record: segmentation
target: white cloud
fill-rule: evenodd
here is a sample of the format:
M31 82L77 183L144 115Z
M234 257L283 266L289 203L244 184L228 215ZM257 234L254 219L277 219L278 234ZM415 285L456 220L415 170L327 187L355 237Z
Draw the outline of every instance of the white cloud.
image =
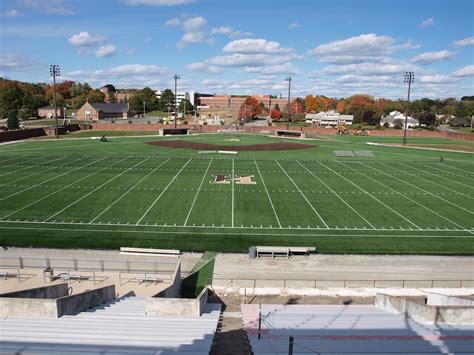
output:
M116 47L110 44L105 44L107 45L100 46L95 53L95 56L100 58L103 57L108 57L113 55L116 53L117 49Z
M390 81L393 80L393 77L388 75L373 76L369 76L357 75L350 74L339 77L334 82L343 83L385 83Z
M465 46L474 45L474 36L460 40L457 41L453 43L453 46L456 47L461 47Z
M290 29L297 29L302 27L300 23L297 21L292 23L287 27Z
M451 83L453 82L453 78L448 75L434 74L431 75L422 75L417 78L418 82L423 83L446 84Z
M331 65L324 68L315 74L319 74L335 75L340 74L350 74L357 73L357 75L365 75L370 76L394 74L398 74L408 70L413 70L413 66L407 63L401 62L381 62L376 65L372 63L358 63L338 65Z
M155 75L157 74L162 75L166 75L166 69L155 65L131 64L126 65L122 65L111 68L107 72L113 75L125 75L123 76L140 74L147 75Z
M193 72L205 72L213 74L217 74L222 72L223 71L221 68L202 62L198 62L187 65L187 70Z
M229 67L262 67L268 65L275 65L287 63L300 58L294 54L279 55L265 54L264 53L252 54L235 53L231 55L218 56L211 58L208 62L212 64L217 65Z
M236 40L229 43L223 48L223 52L238 53L274 53L289 52L293 50L290 48L282 48L278 42L268 41L264 39L239 39L241 40Z
M133 6L138 5L142 5L155 6L159 7L160 6L172 6L188 4L194 2L194 0L126 0L126 3Z
M253 34L249 32L235 31L230 27L226 26L220 26L222 27L217 27L212 29L211 31L211 35L222 34L220 35L225 35L232 38L233 37L237 37L250 36Z
M178 18L174 18L167 20L165 24L168 26L177 26L181 24L181 20Z
M18 3L30 9L30 10L37 11L52 15L72 15L76 13L64 4L63 0L17 0Z
M456 53L446 50L441 50L443 51L426 52L419 55L418 55L412 59L412 62L417 63L424 64L428 64L439 61L444 60L448 60L454 58L455 54Z
M185 33L180 40L176 45L179 50L185 47L190 44L205 43L212 43L212 39L208 38L207 34L202 28L207 24L207 20L199 15L195 17L189 18L183 22L183 26L185 31Z
M354 63L378 60L390 54L395 50L394 46L395 40L388 36L379 36L373 33L369 33L346 39L333 41L319 46L308 51L308 54L314 56L318 57L320 61L332 63Z
M12 9L10 10L6 10L3 14L3 16L8 17L21 17L24 15L21 13L16 9Z
M145 38L144 41L146 43L150 43L152 41L152 37L149 36Z
M245 67L241 69L242 72L249 73L260 73L266 75L282 74L293 75L298 75L302 72L291 63L283 63L285 64L274 65L266 67Z
M426 28L434 25L435 23L435 22L433 18L428 18L430 19L427 19L421 22L422 23L418 26L421 28Z
M468 65L452 73L453 76L459 77L463 77L474 76L474 65Z
M25 57L21 55L15 54L9 53L11 54L0 54L0 70L9 71L21 71L29 69L34 65L34 61Z
M86 47L89 46L94 46L102 43L106 41L107 37L100 35L91 35L90 33L86 32L81 32L77 34L75 34L68 39L68 41L71 45L76 46Z

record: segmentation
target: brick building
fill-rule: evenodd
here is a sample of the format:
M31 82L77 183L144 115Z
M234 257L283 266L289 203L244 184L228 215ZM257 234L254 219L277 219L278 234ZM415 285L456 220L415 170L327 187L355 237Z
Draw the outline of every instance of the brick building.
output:
M86 102L77 112L77 118L82 119L87 119L96 120L110 118L114 118L125 119L133 117L135 114L135 112L129 108L128 102L112 103L92 103Z
M38 108L38 117L41 118L53 118L54 116L54 106L48 105L50 106L43 106L45 107ZM56 115L58 118L62 118L64 114L64 108L61 107L57 107L56 114Z

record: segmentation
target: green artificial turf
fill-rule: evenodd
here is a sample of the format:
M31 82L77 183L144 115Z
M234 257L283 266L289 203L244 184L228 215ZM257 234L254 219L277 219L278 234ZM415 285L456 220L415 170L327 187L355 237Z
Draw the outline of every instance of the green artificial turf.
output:
M236 155L202 155L196 150L159 147L144 143L164 139L188 139L194 142L228 145L267 144L283 141L279 138L236 134L207 134L177 137L113 137L106 143L88 138L73 140L67 139L24 142L1 147L0 155L0 242L7 245L76 248L103 248L116 249L124 245L139 247L172 248L195 251L247 252L249 245L294 245L315 246L318 251L328 253L460 254L474 255L473 231L474 167L472 154L443 152L443 163L437 151L370 145L344 138L337 141L316 140L290 141L310 145L309 150L240 152ZM334 150L356 151L371 150L374 157L336 157ZM227 175L229 184L213 184L217 175ZM249 176L255 184L239 184L238 176ZM447 144L444 139L415 138L435 144ZM92 131L99 137L103 132Z

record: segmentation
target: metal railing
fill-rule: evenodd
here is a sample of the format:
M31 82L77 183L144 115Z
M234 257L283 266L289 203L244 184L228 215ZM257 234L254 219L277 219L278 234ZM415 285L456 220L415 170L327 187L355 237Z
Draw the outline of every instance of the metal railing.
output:
M261 287L278 287L287 288L292 287L296 288L301 287L309 288L328 287L340 287L344 288L361 287L379 288L390 287L400 288L423 287L429 288L440 287L444 287L438 285L447 284L452 288L473 287L474 283L474 279L292 279L270 278L236 278L214 277L211 279L206 279L206 284L216 286L221 280L225 286L232 287L252 288Z
M156 261L142 261L120 260L77 258L45 257L27 257L19 256L17 257L3 256L0 259L0 269L12 268L15 269L48 269L63 270L84 271L107 272L154 272L156 273L165 271L170 272L174 271L178 262Z

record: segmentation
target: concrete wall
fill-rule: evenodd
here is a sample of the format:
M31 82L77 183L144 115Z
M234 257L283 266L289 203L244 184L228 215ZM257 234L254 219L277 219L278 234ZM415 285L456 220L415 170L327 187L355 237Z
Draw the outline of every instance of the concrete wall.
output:
M1 295L0 300L0 316L4 317L8 316L21 317L59 318L63 315L70 315L77 314L85 310L99 305L115 298L115 285L109 286L69 296L62 296L56 299L34 298L20 298L16 296L6 296L17 294L15 293ZM60 293L61 289L49 293L51 296L55 292ZM32 296L41 292L35 291L30 293ZM24 290L24 295L31 290ZM66 295L68 285L66 284L60 284L66 286ZM60 285L49 286L53 288ZM48 291L40 291L44 294Z
M441 294L433 293L429 293L427 299L427 303L428 305L439 306L473 306L474 308L474 300L467 298L458 297L454 296L449 296Z
M148 298L146 304L146 315L151 316L184 316L199 317L202 313L207 304L208 294L208 289L204 288L200 295L195 299L173 298Z
M36 128L32 129L28 129L12 131L0 132L0 142L5 142L21 140L31 138L45 136L46 134L45 130L42 128Z
M182 280L181 277L181 262L178 262L174 273L172 277L171 285L168 288L154 296L154 297L173 298L179 298L180 296Z
M392 313L403 314L417 322L425 324L474 324L474 307L462 306L433 306L425 304L425 297L413 297L393 296L381 293L377 293L374 306Z
M68 294L68 283L62 283L43 287L29 289L12 292L8 293L0 294L0 302L2 298L21 298L44 299L55 299L69 295Z
M63 315L74 315L79 313L90 308L92 308L109 301L113 300L115 297L115 285L111 285L101 288L92 290L69 296L64 297L57 299L57 307L58 317L61 317Z

